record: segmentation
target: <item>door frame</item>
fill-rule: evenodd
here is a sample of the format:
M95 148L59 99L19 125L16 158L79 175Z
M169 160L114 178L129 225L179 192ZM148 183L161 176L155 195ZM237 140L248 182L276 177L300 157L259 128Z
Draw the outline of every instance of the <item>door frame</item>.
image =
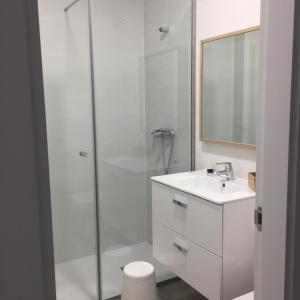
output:
M294 0L261 0L261 6L261 95L257 108L257 207L261 206L263 210L262 232L256 231L255 284L255 300L283 300L285 287L286 236L287 206L289 142L292 65L293 43L294 17Z
M287 221L286 259L285 290L285 300L293 300L300 299L300 288L299 284L300 272L300 242L299 238L300 234L300 206L299 202L300 194L300 115L300 53L300 19L295 17L294 26L294 39L293 62L292 87L290 121L290 136L289 159L289 173L288 188ZM300 12L300 4L296 0L295 5L295 16L299 16Z
M0 259L1 263L0 280L0 299L47 300L56 300L55 283L50 192L46 127L41 54L37 0L3 0L0 4L0 34L1 38L0 57L0 134L1 138L0 163L0 226L1 244Z

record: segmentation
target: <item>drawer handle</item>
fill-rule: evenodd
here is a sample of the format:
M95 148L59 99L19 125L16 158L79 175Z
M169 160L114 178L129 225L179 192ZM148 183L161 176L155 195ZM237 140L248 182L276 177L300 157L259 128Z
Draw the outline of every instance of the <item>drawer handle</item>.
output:
M181 246L175 242L173 242L173 246L181 252L185 254L188 252L188 249L182 246Z
M183 208L187 208L188 205L186 205L188 204L175 199L173 199L173 203L178 206Z

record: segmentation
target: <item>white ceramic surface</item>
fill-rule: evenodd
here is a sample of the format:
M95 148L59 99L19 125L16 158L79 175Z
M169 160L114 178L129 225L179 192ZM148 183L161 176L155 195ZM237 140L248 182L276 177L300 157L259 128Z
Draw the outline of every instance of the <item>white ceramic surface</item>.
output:
M233 300L254 300L254 292L247 294Z
M153 264L157 282L167 280L175 276L166 268L153 259L152 254L152 246L148 243L141 243L127 247L123 247L106 251L102 253L101 257L102 275L102 298L106 300L121 294L122 280L122 272L120 268L132 261L142 260ZM93 255L68 261L62 263L56 264L55 268L56 272L57 300L97 300L96 265L96 256Z
M241 200L255 197L255 192L251 191L248 187L247 180L236 178L233 182L227 181L225 183L225 187L222 186L223 182L219 176L207 174L205 169L201 171L180 173L168 175L152 177L152 181L154 181L201 198L218 204L223 204L228 202Z

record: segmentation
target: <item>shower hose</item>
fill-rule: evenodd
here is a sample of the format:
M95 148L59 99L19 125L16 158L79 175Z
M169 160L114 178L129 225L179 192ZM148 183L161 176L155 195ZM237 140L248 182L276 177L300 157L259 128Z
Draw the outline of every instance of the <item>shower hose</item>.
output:
M169 137L171 138L170 152L169 153L168 161L166 164L165 142L164 144L165 139L165 135L162 135L161 137L162 153L162 157L164 169L164 174L169 174L170 167L171 165L171 161L173 153L174 141L174 135L170 135Z

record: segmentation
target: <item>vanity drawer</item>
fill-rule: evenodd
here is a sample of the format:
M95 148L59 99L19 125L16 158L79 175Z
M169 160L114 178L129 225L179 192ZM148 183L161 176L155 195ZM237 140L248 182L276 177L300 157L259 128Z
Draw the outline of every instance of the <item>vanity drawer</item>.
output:
M157 222L153 222L153 246L154 256L159 262L168 267L173 272L180 277L210 300L221 300L222 266L222 258L210 252L166 227L166 226Z
M179 191L164 185L154 182L153 181L152 187L153 219L163 224L187 238L202 246L212 252L222 257L222 213L223 207L210 202Z

